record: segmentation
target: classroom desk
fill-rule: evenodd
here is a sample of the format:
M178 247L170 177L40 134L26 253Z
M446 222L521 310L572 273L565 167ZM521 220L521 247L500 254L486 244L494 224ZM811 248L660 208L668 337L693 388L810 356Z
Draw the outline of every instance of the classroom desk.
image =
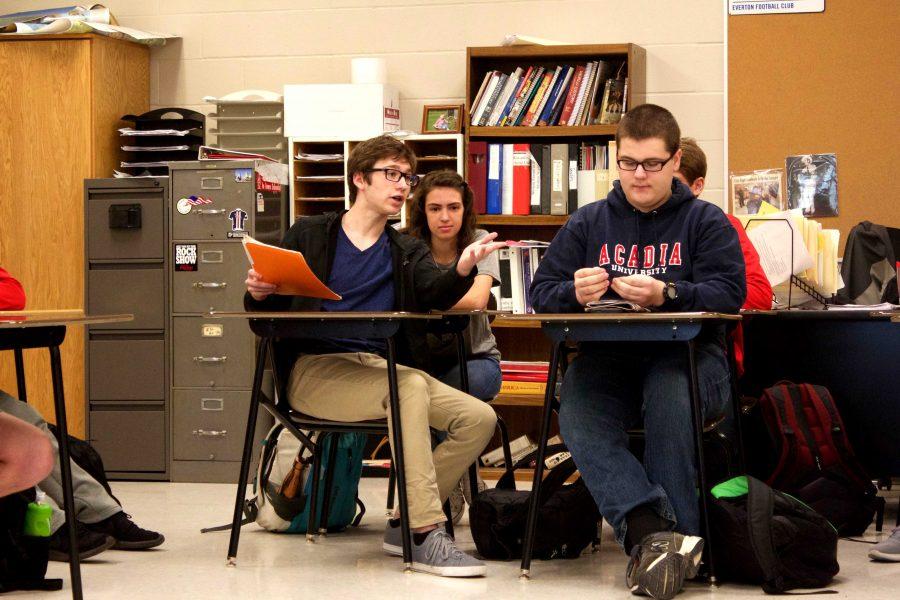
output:
M59 346L63 343L68 326L123 322L132 321L133 315L85 315L81 310L61 310L57 311L0 311L0 350L14 350L18 393L20 401L27 401L22 349L45 348L49 350L56 422L59 433L59 449L65 513L70 542L70 570L73 598L80 600L82 596L80 565L78 558L74 503L71 475L67 424Z
M258 408L261 404L275 419L286 426L297 436L296 427L291 426L282 413L271 400L265 398L261 391L264 369L271 352L272 340L279 339L361 338L368 339L384 339L387 344L387 372L391 414L400 415L394 337L404 320L421 320L440 321L441 314L397 312L224 312L212 311L210 317L247 319L251 329L259 338L249 413L234 512L234 523L240 523L245 498ZM400 419L391 419L390 424L397 464L397 491L401 506L408 506L406 499L406 480L402 462L403 452ZM401 534L403 538L403 562L407 570L411 569L409 514L401 510ZM226 564L235 565L240 529L238 525L232 529ZM306 446L310 441L301 434L300 438Z
M691 382L692 418L694 430L699 483L701 491L709 489L703 465L705 465L702 437L703 430L702 409L699 393L694 341L704 323L713 324L740 320L741 316L716 313L699 312L687 313L583 313L516 315L504 318L511 320L539 320L544 333L553 343L546 389L538 452L532 490L537 490L543 477L545 452L549 433L560 354L566 342L585 342L666 341L686 343ZM520 577L530 577L530 564L538 513L537 494L532 494L527 521ZM700 495L701 509L701 523L706 540L707 558L711 583L716 583L712 544L706 532L710 531L707 507L707 493Z
M825 310L783 310L744 318L745 373L740 386L745 393L758 397L764 389L783 379L822 385L829 389L840 412L855 451L872 476L900 475L900 368L900 312L832 309Z

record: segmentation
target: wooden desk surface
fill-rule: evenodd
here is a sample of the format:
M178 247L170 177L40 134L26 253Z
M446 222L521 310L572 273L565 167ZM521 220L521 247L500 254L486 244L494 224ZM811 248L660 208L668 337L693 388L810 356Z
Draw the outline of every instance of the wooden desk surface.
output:
M132 321L134 317L130 314L94 315L87 315L79 309L71 310L8 311L0 311L0 329L16 329L36 327L79 325L89 325Z
M294 321L298 320L315 321L376 321L409 320L417 319L426 320L437 320L441 318L441 313L417 313L398 311L374 312L350 311L289 311L267 312L223 311L211 311L207 316L214 318L232 318L278 320Z
M741 315L710 312L664 312L630 313L618 312L614 313L600 312L593 313L548 313L503 315L503 319L510 322L521 321L537 321L543 323L653 323L673 323L707 321L741 321Z

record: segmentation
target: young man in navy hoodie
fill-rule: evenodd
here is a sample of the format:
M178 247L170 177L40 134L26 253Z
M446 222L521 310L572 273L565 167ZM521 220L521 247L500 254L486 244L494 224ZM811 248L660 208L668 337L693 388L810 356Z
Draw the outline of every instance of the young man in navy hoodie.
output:
M626 572L626 582L633 592L667 600L679 592L685 579L696 575L703 544L700 533L687 360L683 346L669 343L625 342L621 343L584 343L567 371L561 387L560 430L602 515L614 527L617 539L631 556ZM680 165L680 128L671 113L658 105L644 104L629 111L620 122L616 136L620 177L606 199L576 211L555 237L537 271L531 288L532 302L538 312L582 312L587 303L605 297L618 297L658 311L710 311L738 313L746 292L743 257L736 232L719 207L697 199L688 187L673 177ZM729 371L724 351L724 331L717 327L704 327L696 344L701 395L706 419L722 413L730 396ZM629 450L627 429L642 425L647 433L643 465Z

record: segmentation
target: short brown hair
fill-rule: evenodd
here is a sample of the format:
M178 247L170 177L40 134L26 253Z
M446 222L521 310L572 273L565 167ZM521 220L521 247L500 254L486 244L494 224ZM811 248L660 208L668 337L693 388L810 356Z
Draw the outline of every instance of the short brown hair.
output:
M474 209L474 193L462 177L457 172L449 170L441 170L429 173L423 177L416 189L410 205L410 217L407 233L423 240L430 245L431 241L431 232L428 226L425 204L429 193L436 188L448 188L458 191L461 196L463 207L463 214L462 225L457 236L457 247L460 251L473 242L476 225L476 213Z
M663 107L653 104L643 104L630 109L622 118L618 126L616 134L617 147L623 138L629 138L639 141L652 138L659 138L663 140L668 151L673 154L679 149L680 135L680 129L672 113Z
M347 172L346 176L348 186L350 203L354 202L358 191L353 181L355 173L362 173L366 182L371 183L371 173L367 172L381 159L393 159L407 162L410 166L411 172L415 173L417 165L416 157L412 149L397 138L385 134L364 141L356 145L351 152L347 164Z
M687 181L688 185L692 185L700 177L706 178L707 168L706 156L704 152L699 146L694 138L688 137L682 137L680 144L682 154L679 171Z

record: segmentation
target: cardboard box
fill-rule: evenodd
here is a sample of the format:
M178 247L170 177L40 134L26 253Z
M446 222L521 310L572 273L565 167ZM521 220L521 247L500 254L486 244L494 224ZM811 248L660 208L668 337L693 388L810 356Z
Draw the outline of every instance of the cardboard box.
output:
M362 140L395 130L400 129L400 110L399 93L395 88L382 84L302 84L284 86L284 136L297 138L332 140Z

